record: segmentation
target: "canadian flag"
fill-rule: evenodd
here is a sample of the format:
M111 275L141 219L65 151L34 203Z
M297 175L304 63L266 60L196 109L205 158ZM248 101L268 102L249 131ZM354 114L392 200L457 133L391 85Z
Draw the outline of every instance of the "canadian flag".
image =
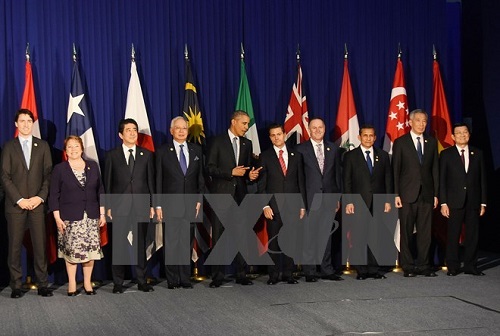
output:
M405 86L403 67L401 59L399 55L398 58L391 96L386 128L385 138L384 140L383 149L392 155L392 148L394 140L410 131L409 120L409 112L407 96Z
M286 141L293 135L296 135L296 144L309 140L310 136L308 126L309 118L306 97L303 93L302 88L302 72L300 64L298 64L297 79L293 86L289 104L284 124L284 129L286 133Z
M360 142L358 138L359 132L359 124L356 111L355 103L352 91L348 66L347 57L344 61L344 72L336 121L336 125L334 134L335 142L338 146L345 148L348 150L352 149L360 145Z

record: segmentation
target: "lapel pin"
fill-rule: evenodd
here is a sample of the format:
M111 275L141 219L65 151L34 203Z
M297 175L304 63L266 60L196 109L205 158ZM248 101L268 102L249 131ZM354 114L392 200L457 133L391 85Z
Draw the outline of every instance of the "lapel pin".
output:
M470 152L471 155L474 155L474 152Z
M37 147L39 145L36 143L34 143L34 147Z
M325 148L328 150L326 151L330 151L330 148L329 147Z
M292 152L289 154L292 156L294 156L294 153Z
M141 157L143 154L144 156L143 152L140 152Z
M429 141L425 139L424 142L427 143Z
M170 150L171 151L175 150L171 147Z
M379 157L377 155L375 158L375 161L379 161Z

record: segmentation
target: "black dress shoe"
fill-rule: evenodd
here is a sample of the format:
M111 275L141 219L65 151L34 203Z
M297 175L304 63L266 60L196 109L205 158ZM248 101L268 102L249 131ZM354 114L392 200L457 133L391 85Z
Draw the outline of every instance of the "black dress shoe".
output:
M84 287L83 289L86 295L96 295L97 293L95 290L87 291Z
M460 273L459 272L454 270L450 270L447 272L447 276L456 276Z
M276 285L279 281L276 279L271 279L267 280L267 285Z
M210 282L209 287L212 288L217 288L221 286L222 285L222 281L218 280L212 280L214 281Z
M13 289L11 294L11 298L21 298L23 294L21 290L22 289Z
M253 282L247 278L240 278L235 280L236 284L240 284L244 286L253 285Z
M422 271L422 275L426 277L436 277L437 275L434 271L428 270L423 272Z
M194 286L190 283L181 283L180 286L185 289L192 289L193 287Z
M387 277L385 275L377 273L378 274L374 274L373 276L370 276L374 279L386 279Z
M367 275L365 274L359 274L356 276L356 280L363 280L367 279Z
M329 274L331 275L326 275L322 276L322 279L330 280L335 281L340 281L344 280L341 276L334 274Z
M476 276L483 276L486 274L481 271L477 270L473 270L471 271L466 271L463 273Z
M146 283L141 283L143 284L138 284L138 290L144 292L153 292L154 290L154 288L150 285Z
M118 284L115 284L112 291L113 294L122 294L124 291L123 286Z
M288 284L298 284L298 282L295 278L291 277L289 278L285 278L282 280Z
M407 271L405 271L403 275L405 277L416 277L416 273Z
M169 283L168 282L167 288L170 289L175 289L180 288L180 285L179 284Z
M37 294L43 297L49 297L53 296L53 291L50 289L46 287L40 287L38 290Z
M319 280L314 276L306 276L305 279L306 282L316 282Z

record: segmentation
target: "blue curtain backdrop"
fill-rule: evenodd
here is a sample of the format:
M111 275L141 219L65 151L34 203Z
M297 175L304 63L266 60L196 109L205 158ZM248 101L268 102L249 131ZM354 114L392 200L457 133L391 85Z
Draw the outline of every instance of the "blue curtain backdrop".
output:
M188 45L207 137L224 131L236 103L240 72L240 43L244 44L248 77L262 149L270 145L265 130L267 123L284 121L292 85L296 78L296 49L300 45L304 90L307 97L310 116L321 116L326 120L329 136L333 135L342 78L344 43L348 46L350 72L359 121L375 124L379 135L377 144L382 145L399 42L401 46L410 109L423 108L430 112L432 100L432 48L434 43L438 52L444 84L453 122L462 118L461 83L461 8L459 3L442 0L341 0L170 0L71 0L0 0L0 147L14 135L13 115L20 105L24 84L25 48L29 41L42 136L54 146L55 160L59 160L66 127L66 118L72 68L72 43L76 44L80 68L95 123L94 132L101 159L106 151L119 144L116 125L124 115L130 71L131 43L135 46L137 64L156 147L168 140L170 120L181 113L184 94L184 44ZM0 267L4 280L8 273L5 268L5 251L0 251L1 259ZM2 246L6 246L3 224Z
M245 45L246 63L257 123L262 135L268 122L284 120L292 85L296 77L295 52L299 43L310 116L323 116L331 133L334 127L341 85L344 42L348 45L352 83L360 122L374 123L380 134L384 132L397 52L397 45L401 44L410 108L424 108L430 111L432 95L432 47L434 43L438 52L445 88L453 121L461 118L460 33L460 4L442 0L380 1L274 0L222 0L202 1L198 0L148 1L124 0L99 1L31 0L0 0L0 145L13 136L14 128L12 116L19 107L24 83L24 51L29 41L43 136L60 149L65 135L66 116L72 69L72 43L76 44L95 120L95 133L101 154L118 144L116 124L124 114L129 76L131 43L135 45L137 60L155 143L166 142L170 119L180 114L184 92L184 44L188 45L207 135L211 136L224 130L228 124L228 117L235 105L239 81L239 58L240 42Z

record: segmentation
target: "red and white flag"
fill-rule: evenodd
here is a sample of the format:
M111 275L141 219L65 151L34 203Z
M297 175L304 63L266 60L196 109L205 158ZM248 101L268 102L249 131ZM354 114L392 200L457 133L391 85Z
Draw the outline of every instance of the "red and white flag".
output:
M128 90L125 114L125 118L132 118L138 123L138 136L137 145L154 152L154 145L150 127L145 103L135 61L132 58L130 71L131 75L129 83ZM148 229L146 248L146 256L148 261L154 252L155 252L163 246L163 234L161 221L154 224L154 230Z
M360 145L360 142L358 138L359 132L359 124L356 111L355 103L352 91L348 66L347 57L344 61L344 71L339 103L334 134L335 143L340 147L346 148L348 150L352 149Z
M284 129L286 133L286 140L288 140L292 135L296 137L296 144L301 143L306 141L310 138L308 126L309 118L306 97L303 93L302 82L302 71L299 63L297 74L297 80L294 84L292 90L284 125Z
M407 96L405 86L403 67L401 59L399 54L391 94L389 110L386 127L385 139L384 140L383 149L392 155L392 147L395 139L405 134L410 130L409 121L409 112ZM394 242L398 250L400 250L400 222L398 218L394 235Z
M443 85L440 72L439 64L437 60L433 60L433 99L432 104L431 127L432 134L438 142L438 151L440 152L444 149L453 145L454 143L451 137L452 132L451 125L451 121Z
M400 57L398 57L391 96L386 128L385 138L384 140L383 149L392 155L392 147L395 139L405 134L410 130L409 121L409 112L407 96L405 85L403 67L402 62Z
M27 109L31 111L34 117L34 122L32 128L32 134L36 137L41 138L40 126L39 125L34 86L32 71L32 67L30 61L26 59L25 70L25 85L21 105L21 109ZM19 136L17 128L15 132L15 137Z
M131 74L128 90L125 114L125 118L132 118L138 123L138 139L137 144L142 147L154 152L154 147L152 135L150 128L146 107L138 74L135 61L132 59L130 72Z

